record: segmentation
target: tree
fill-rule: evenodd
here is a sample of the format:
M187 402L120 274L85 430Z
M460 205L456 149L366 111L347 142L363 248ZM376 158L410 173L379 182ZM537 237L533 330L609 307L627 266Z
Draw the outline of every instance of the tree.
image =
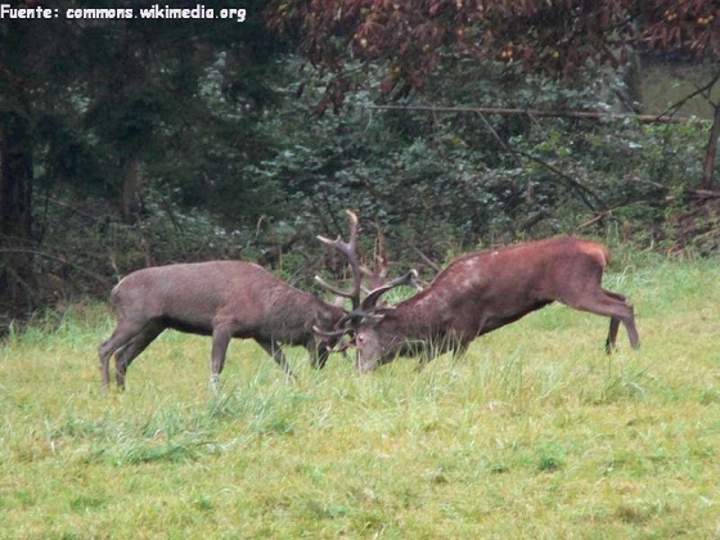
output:
M210 154L214 142L225 138L224 147L253 147L249 128L272 94L263 83L264 69L281 45L258 16L241 23L231 19L154 21L131 19L69 20L62 15L52 20L25 20L4 18L0 24L0 238L0 303L23 303L32 308L34 263L42 231L33 224L33 193L39 184L47 191L69 185L81 193L101 193L114 199L126 220L132 222L140 211L142 191L150 175L162 171L167 179L183 175L198 184L205 180L189 163L200 153ZM212 100L203 94L211 72L218 77L221 97L233 112L234 139L227 141L228 122L215 122ZM112 4L102 1L94 7L131 7L137 2L129 1ZM262 12L262 1L252 0L245 5L249 12ZM18 7L35 7L36 0L27 0ZM70 2L61 9L78 5Z
M56 55L57 43L67 35L63 24L55 21L45 21L41 28L22 20L4 19L0 25L0 163L0 247L3 251L0 267L0 300L8 299L14 303L29 304L32 294L32 259L27 249L32 243L33 233L32 204L33 200L34 158L37 147L35 136L38 125L48 118L60 115L61 108L55 104L65 93L65 88L77 71L68 60L75 51L70 45ZM45 76L49 72L53 74L52 79Z
M361 68L372 63L383 66L385 75L379 91L387 98L398 98L413 90L422 91L428 79L448 61L466 57L481 62L500 61L510 68L569 79L587 66L605 64L617 67L628 62L634 52L673 52L697 59L720 59L720 13L714 0L673 1L667 0L610 0L599 2L584 0L487 0L480 2L457 0L412 0L404 2L389 0L318 0L312 1L276 0L268 12L272 28L298 40L302 51L312 62L334 75L319 106L320 112L331 106L338 111L346 93L363 85L365 70ZM719 128L711 130L708 154L714 155ZM710 183L706 174L701 184L707 188ZM711 166L715 158L705 160Z
M329 0L308 2L277 0L270 9L270 23L278 31L299 37L302 51L315 63L338 74L330 94L352 88L349 66L354 67L352 61L387 61L386 81L383 87L384 93L422 87L425 80L447 55L466 56L481 61L498 60L530 70L556 75L570 75L590 61L617 65L627 61L630 48L649 50L673 50L700 56L720 57L720 21L716 19L716 3L711 0L697 0L679 3L667 0L609 0L602 2L583 0L486 0L482 2L466 2L462 0L414 0L403 2L384 0Z

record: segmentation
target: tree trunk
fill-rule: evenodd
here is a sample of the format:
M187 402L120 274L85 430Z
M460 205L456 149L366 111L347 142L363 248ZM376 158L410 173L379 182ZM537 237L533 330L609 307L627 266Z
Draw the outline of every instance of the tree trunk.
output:
M708 143L705 156L702 179L699 188L701 189L710 190L713 188L715 163L716 159L718 137L720 134L720 105L714 105L714 115Z
M122 216L125 222L130 223L137 221L142 209L142 200L141 196L142 188L142 176L140 168L140 159L133 157L126 162L123 180L121 199L121 210Z
M0 115L0 246L10 247L29 246L32 242L31 230L32 224L32 187L33 173L30 131L27 121L22 115L12 112ZM31 309L33 292L32 256L28 253L4 254L0 262L0 302L11 304L16 307L24 304Z

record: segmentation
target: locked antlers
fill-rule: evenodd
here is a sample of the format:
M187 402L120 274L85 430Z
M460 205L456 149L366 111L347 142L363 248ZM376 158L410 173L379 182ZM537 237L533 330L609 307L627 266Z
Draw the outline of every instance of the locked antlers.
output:
M357 215L350 210L346 210L348 217L350 233L349 242L344 242L339 235L335 241L319 235L316 237L323 243L334 248L347 258L353 274L353 285L351 290L344 290L331 285L319 276L315 276L316 282L332 293L350 299L352 303L352 310L335 325L335 329L331 331L324 331L315 326L313 329L316 334L328 338L334 338L353 333L357 327L370 317L377 314L377 303L382 295L399 286L408 285L420 288L417 281L418 273L414 268L402 276L386 282L370 290L365 298L361 301L360 296L363 291L362 282L363 275L369 273L365 267L361 266L357 252L357 238L359 227L359 221ZM387 273L387 258L384 252L384 247L381 243L379 258L380 270L373 273L375 278L382 274L383 280Z

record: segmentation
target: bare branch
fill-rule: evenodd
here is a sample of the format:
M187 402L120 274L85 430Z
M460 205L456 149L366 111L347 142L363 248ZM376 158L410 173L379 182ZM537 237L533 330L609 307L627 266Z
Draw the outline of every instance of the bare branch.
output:
M720 71L718 71L708 83L696 89L695 91L684 97L677 102L671 105L656 118L667 118L682 107L687 102L698 95L702 94L714 86L720 78ZM679 117L676 121L682 121ZM684 119L685 122L690 119Z
M412 248L418 255L424 263L433 269L437 273L441 272L442 268L436 263L432 260L423 252L416 246L413 245Z
M369 105L364 108L376 110L399 110L457 113L476 113L507 116L522 115L541 117L561 117L594 120L620 120L631 119L643 123L687 123L691 118L668 116L666 112L657 115L649 114L614 113L593 111L557 110L523 109L519 108L488 107L412 106L384 105Z
M108 279L95 273L90 271L83 267L60 257L36 250L27 248L0 248L0 253L22 253L34 255L65 264L93 279L105 286L106 286L110 283Z

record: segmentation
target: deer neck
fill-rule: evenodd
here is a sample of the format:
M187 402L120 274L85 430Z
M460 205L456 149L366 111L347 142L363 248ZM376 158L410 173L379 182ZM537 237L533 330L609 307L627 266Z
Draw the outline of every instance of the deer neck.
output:
M447 323L448 303L441 293L430 288L399 304L389 313L387 327L409 341L430 339L442 334Z

